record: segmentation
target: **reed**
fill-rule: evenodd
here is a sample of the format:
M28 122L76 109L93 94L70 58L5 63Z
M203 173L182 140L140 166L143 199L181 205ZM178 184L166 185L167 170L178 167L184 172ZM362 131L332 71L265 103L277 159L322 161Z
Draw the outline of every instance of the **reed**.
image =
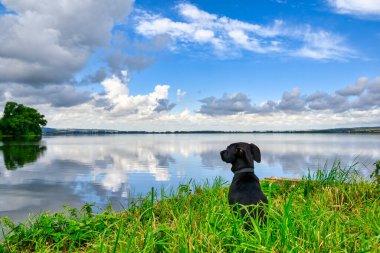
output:
M299 182L286 181L275 183L262 181L263 191L267 194L269 202L267 209L267 223L263 225L252 219L252 230L244 230L244 221L232 213L227 201L228 188L226 181L219 178L199 184L191 181L167 192L154 189L145 197L137 200L124 212L116 212L110 207L97 214L92 211L94 204L87 204L81 209L65 207L65 211L52 214L48 212L39 214L22 224L16 224L7 218L2 218L1 223L4 239L0 246L0 252L253 252L378 252L380 241L380 190L375 181L365 181L357 176L355 165L343 168L339 162L328 169L324 167L309 175Z

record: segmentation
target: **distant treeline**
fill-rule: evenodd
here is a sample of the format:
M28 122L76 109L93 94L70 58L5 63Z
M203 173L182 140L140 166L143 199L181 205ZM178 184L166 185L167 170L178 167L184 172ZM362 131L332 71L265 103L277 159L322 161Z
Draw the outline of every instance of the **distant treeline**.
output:
M380 133L380 127L361 127L357 128L340 128L332 129L310 130L281 131L219 131L209 130L187 131L120 131L116 130L94 129L63 129L47 128L43 128L43 134L46 135L98 135L121 134L244 134L275 133L376 133L376 134Z
M358 128L346 128L328 129L318 130L300 131L296 131L294 132L301 133L380 133L380 127L362 127Z

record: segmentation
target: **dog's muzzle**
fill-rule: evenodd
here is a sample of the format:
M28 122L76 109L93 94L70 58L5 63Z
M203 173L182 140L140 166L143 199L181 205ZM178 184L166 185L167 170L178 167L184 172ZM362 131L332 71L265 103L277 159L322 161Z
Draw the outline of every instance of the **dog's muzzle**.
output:
M228 151L224 150L220 152L221 158L222 160L226 162L225 155L225 153Z

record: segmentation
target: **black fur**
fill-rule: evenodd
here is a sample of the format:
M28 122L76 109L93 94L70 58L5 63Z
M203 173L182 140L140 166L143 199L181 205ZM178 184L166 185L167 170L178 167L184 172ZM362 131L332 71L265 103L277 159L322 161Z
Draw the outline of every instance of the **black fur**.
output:
M261 156L260 149L255 145L242 142L230 144L227 149L220 152L221 158L224 162L232 164L231 170L235 174L231 183L228 196L229 203L235 211L240 210L242 217L246 218L247 210L255 219L258 214L259 221L266 221L263 205L268 203L267 197L264 194L261 189L259 179L254 173L254 161L261 163ZM256 212L251 212L254 205L258 206Z

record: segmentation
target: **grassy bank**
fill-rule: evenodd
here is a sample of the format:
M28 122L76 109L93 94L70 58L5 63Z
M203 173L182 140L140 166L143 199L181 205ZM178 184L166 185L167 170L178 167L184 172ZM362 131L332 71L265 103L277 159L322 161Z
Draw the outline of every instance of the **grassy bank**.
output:
M81 210L67 208L64 212L52 214L45 213L26 224L14 224L9 220L3 218L0 225L3 226L5 241L0 244L0 252L59 252L63 251L76 252L158 252L162 251L175 252L273 252L378 252L380 244L380 187L374 182L361 181L355 174L354 167L342 169L337 162L331 169L323 169L299 182L282 181L274 183L262 180L262 186L269 199L267 224L261 227L254 222L252 231L245 230L240 219L232 214L227 202L228 187L220 179L199 186L190 182L169 193L153 191L145 198L141 199L124 212L116 213L109 208L100 214L94 214L90 205L85 205Z

